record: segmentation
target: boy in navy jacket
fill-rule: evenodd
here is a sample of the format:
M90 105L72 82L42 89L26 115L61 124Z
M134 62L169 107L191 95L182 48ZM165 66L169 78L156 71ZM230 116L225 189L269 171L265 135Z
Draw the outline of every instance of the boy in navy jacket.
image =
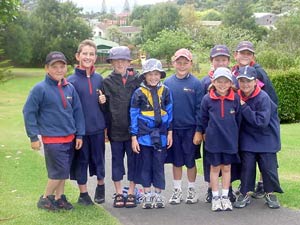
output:
M69 210L73 208L64 194L64 190L65 180L69 178L70 169L74 148L74 138L75 140L75 149L78 150L82 147L82 137L85 133L84 117L79 97L75 89L64 77L67 72L67 62L65 56L60 52L52 52L47 55L45 63L45 69L47 73L44 81L41 82L34 86L29 95L23 109L26 132L31 141L31 147L35 150L39 150L41 146L38 136L40 134L44 147L44 151L46 166L48 174L48 180L44 194L40 198L37 204L38 208L49 210L55 210L62 209Z
M240 89L238 92L241 99L241 105L242 121L240 131L239 146L242 163L240 195L234 205L233 207L242 208L250 203L250 192L254 191L256 172L256 163L258 163L264 183L265 197L267 203L270 208L279 208L280 206L276 196L273 192L283 193L279 183L278 172L277 152L281 149L280 134L280 125L277 110L277 106L270 98L267 93L262 90L257 84L257 73L254 67L247 66L239 68L239 74L237 77Z

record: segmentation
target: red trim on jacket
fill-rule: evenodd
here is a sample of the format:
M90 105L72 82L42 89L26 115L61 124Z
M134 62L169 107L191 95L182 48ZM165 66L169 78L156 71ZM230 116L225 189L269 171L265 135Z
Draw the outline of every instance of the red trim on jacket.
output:
M222 96L218 95L214 89L211 89L209 93L210 98L214 100L221 100L221 116L223 119L225 115L224 114L224 100L226 99L232 101L234 100L234 92L232 88L228 91L230 92L225 96Z
M237 92L241 99L245 102L249 99L255 97L260 93L261 89L257 84L254 90L249 96L245 96L241 90L237 90L239 91Z
M62 101L64 109L65 108L67 108L67 103L62 87L68 85L68 81L64 78L61 82L62 83L58 83L58 87Z
M75 135L74 134L70 134L72 135L56 137L46 136L42 136L42 142L46 144L50 144L63 143L69 143L73 141L75 137Z

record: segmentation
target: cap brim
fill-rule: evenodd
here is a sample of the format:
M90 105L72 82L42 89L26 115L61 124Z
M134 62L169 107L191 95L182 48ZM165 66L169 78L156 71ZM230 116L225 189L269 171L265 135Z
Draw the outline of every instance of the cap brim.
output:
M219 56L225 56L230 57L230 55L226 53L217 53L210 56L212 58Z
M226 78L232 82L233 82L232 78L227 75L222 75L224 74L220 75L219 75L213 78L213 80L215 80L221 77L225 77Z
M185 55L179 55L177 56L173 56L173 61L176 61L178 58L183 57L187 59L188 61L192 61L193 60L189 57Z
M241 48L236 51L238 52L242 51L247 50L253 53L255 53L255 51L253 49L247 47Z
M161 79L165 78L166 76L166 72L165 71L161 71L161 70L156 69L154 70L143 71L140 75L141 77L142 75L144 79L145 74L149 72L155 71L159 71L161 74Z
M55 59L57 60L53 60L47 63L47 65L51 65L57 62L64 62L62 63L67 64L67 62L65 60L61 59Z
M236 78L236 79L245 78L249 80L255 80L256 78L255 77L251 77L251 78L245 75L238 75Z

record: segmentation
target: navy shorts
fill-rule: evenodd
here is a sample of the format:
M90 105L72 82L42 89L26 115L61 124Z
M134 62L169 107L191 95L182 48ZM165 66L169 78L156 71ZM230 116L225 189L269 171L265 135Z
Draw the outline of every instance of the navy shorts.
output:
M163 189L164 191L165 187L165 182L164 163L166 158L167 152L166 148L163 148L159 150L157 150L152 147L140 145L141 150L139 154L136 154L136 164L135 177L134 182L138 184L140 184L144 187L151 187L152 185L156 188Z
M238 153L234 154L220 153L213 153L206 151L206 159L207 163L213 166L225 165L229 165L235 163L240 163L240 158Z
M104 131L103 133L83 136L83 147L79 150L75 150L75 154L73 160L70 175L71 180L77 180L78 185L83 185L87 183L87 171L89 168L89 175L92 176L96 175L98 180L104 179L105 175L105 142Z
M167 151L167 156L166 163L172 163L174 166L179 167L184 166L184 165L188 168L193 168L195 165L195 160L201 158L200 147L200 145L194 145L193 142L193 138L195 133L195 129L174 129L173 132L173 144L171 148Z
M129 141L112 141L110 142L111 146L112 162L112 180L116 182L117 181L122 181L124 174L125 176L124 157L126 152L127 158L127 177L129 181L133 181L134 180L135 166L135 155L136 155L133 151L131 145L131 140L127 140Z
M71 143L50 144L44 144L44 151L46 166L48 174L48 178L51 179L61 180L68 179L69 177L71 164L74 153L74 142L69 142Z

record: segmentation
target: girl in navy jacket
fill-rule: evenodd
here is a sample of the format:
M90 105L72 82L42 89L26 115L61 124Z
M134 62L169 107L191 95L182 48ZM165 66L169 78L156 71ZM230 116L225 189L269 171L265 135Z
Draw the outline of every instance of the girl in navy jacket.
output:
M212 211L232 211L232 205L228 197L231 175L230 171L232 163L239 163L240 160L238 154L238 137L240 121L240 109L239 96L234 91L232 87L233 83L231 73L229 69L224 67L219 67L214 73L212 81L212 85L208 93L204 97L201 104L201 119L203 136L206 142L207 160L211 166L210 171L210 179L212 190L213 199L212 200ZM219 196L218 183L220 170L222 173L222 197Z

